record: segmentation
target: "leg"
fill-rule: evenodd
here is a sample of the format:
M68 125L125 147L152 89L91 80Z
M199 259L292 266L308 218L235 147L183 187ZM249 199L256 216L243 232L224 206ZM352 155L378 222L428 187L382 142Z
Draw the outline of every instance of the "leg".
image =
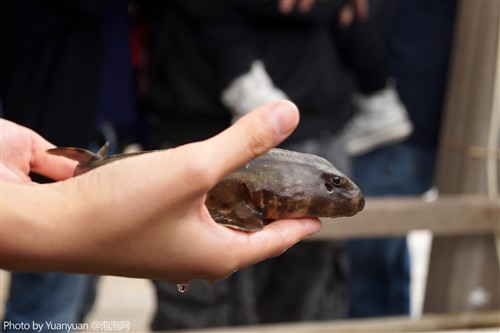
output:
M44 323L49 320L55 323L66 323L70 324L79 323L82 316L82 305L83 299L87 296L86 291L87 281L89 276L84 275L60 273L12 273L10 291L6 306L6 312L4 321L16 323ZM8 329L3 332L10 332ZM55 332L53 329L49 332Z
M350 316L354 317L405 314L409 313L410 266L408 252L405 238L386 238L370 240L352 240L348 242L347 249L351 270ZM420 148L410 144L401 144L381 149L354 159L354 179L367 196L412 195L422 194L432 186L435 155L435 151Z

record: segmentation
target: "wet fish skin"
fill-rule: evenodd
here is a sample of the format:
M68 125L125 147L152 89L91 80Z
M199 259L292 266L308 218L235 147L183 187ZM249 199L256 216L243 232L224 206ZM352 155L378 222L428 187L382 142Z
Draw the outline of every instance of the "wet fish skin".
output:
M213 219L218 223L241 230L253 232L260 230L267 223L283 218L352 216L362 210L365 202L361 190L347 177L339 171L328 161L318 156L275 148L245 165L226 177L209 191L205 203ZM96 168L120 159L151 152L148 151L107 156L107 146L105 145L95 154L85 149L68 147L59 147L48 150L50 154L66 157L80 162L75 169L74 177Z
M318 156L279 149L272 149L267 153L255 159L226 177L220 182L208 193L206 203L213 217L215 214L221 223L251 231L260 230L264 223L284 218L313 217L330 217L353 216L364 208L364 198L360 189L347 177L339 171L328 161Z

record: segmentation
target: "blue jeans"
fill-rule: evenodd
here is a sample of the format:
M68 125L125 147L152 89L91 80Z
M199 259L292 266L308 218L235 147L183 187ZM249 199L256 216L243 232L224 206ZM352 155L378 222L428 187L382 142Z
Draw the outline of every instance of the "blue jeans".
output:
M410 308L410 261L405 237L361 239L347 241L346 249L350 264L349 318L361 317L399 315L409 314ZM353 159L353 169L354 179L366 196L419 195L426 191L432 186L435 160L435 151L431 149L426 149L407 143L403 143L375 151Z
M6 306L6 312L2 326L3 332L19 332L18 330L10 329L8 323L29 324L29 329L23 329L22 332L39 332L33 329L33 322L40 324L50 320L53 324L65 323L69 324L81 322L88 311L94 300L97 277L85 275L60 273L12 273L10 291ZM42 332L52 332L57 333L60 331L47 329L47 325L42 325ZM59 332L66 332L65 329Z

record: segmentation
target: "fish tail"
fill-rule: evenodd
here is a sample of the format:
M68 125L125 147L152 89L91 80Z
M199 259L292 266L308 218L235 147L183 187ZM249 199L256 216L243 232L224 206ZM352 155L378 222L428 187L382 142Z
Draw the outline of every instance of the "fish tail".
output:
M109 147L110 145L109 141L106 141L104 145L98 150L97 155L102 158L105 158L108 154Z

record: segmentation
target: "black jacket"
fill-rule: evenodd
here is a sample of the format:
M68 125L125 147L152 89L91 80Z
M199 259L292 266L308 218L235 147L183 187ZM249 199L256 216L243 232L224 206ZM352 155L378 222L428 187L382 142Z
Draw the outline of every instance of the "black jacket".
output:
M172 2L165 12L165 17L156 35L157 48L155 77L153 81L153 106L162 121L161 132L167 139L183 143L214 134L228 125L229 113L220 103L220 92L230 81L248 70L251 62L256 59L261 59L276 86L283 90L298 106L301 112L301 122L291 139L318 137L325 132L336 133L352 114L351 96L353 81L341 62L333 31L339 7L344 1L319 2L313 11L307 14L294 14L285 16L277 12L277 1L229 0L203 1L181 0ZM196 129L194 134L190 129Z
M0 21L6 32L0 37L0 99L3 105L4 117L29 127L40 133L49 140L59 145L86 146L94 134L96 109L101 78L100 74L102 58L102 54L100 10L111 1L51 1L27 0L25 1L3 1L0 7Z

